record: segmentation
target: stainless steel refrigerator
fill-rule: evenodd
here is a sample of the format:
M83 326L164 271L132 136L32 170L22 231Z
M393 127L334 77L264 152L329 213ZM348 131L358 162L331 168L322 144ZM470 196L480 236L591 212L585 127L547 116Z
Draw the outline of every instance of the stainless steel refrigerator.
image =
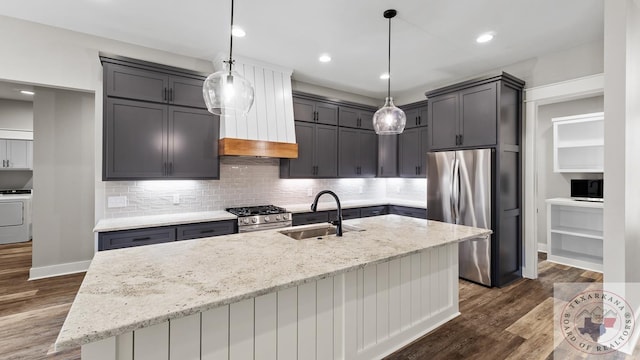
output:
M492 198L492 183L493 149L488 149L440 152L431 152L427 154L427 211L428 219L488 229L492 228L491 210ZM491 236L469 240L459 243L459 277L491 287Z

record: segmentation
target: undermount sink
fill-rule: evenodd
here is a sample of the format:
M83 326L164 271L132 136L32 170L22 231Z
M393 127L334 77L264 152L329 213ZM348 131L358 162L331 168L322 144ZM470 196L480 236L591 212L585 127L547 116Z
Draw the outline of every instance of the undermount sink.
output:
M328 224L324 224L319 226L313 227L308 227L303 229L289 230L284 230L279 232L291 238L297 240L301 240L305 239L316 238L319 240L331 235L335 237L336 231L336 227L332 225ZM343 225L343 232L356 231L364 231L364 229L349 225Z

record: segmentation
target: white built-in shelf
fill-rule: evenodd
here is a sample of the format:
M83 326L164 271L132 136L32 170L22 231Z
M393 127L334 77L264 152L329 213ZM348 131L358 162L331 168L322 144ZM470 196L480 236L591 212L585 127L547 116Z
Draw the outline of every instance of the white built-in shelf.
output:
M554 172L565 172L576 173L581 172L598 173L603 172L604 154L604 113L600 112L572 116L553 118L554 152Z
M567 265L595 271L602 272L603 254L603 202L590 202L559 198L547 199L547 260Z

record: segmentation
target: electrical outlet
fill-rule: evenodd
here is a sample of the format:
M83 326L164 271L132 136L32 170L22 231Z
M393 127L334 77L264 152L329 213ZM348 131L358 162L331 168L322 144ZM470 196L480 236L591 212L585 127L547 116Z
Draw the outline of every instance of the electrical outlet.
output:
M125 196L110 196L108 197L107 206L109 208L119 208L126 207L127 205L127 197Z
M313 196L313 190L312 188L308 188L307 191L307 196L309 197Z
M178 205L180 202L180 195L178 194L174 194L173 197L173 203L174 205Z

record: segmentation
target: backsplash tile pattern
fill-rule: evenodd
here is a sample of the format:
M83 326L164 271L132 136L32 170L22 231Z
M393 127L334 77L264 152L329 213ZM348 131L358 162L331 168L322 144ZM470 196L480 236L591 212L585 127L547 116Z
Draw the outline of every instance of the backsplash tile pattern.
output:
M127 196L128 206L121 208L105 208L105 217L110 218L203 211L223 210L229 207L266 204L282 205L311 203L316 193L321 190L328 189L335 191L343 201L383 198L387 197L397 199L425 201L426 197L426 180L419 179L279 179L279 159L230 157L223 157L220 166L220 180L115 181L105 182L105 196ZM174 195L179 195L179 204L173 204ZM329 202L333 201L329 196L320 200Z

